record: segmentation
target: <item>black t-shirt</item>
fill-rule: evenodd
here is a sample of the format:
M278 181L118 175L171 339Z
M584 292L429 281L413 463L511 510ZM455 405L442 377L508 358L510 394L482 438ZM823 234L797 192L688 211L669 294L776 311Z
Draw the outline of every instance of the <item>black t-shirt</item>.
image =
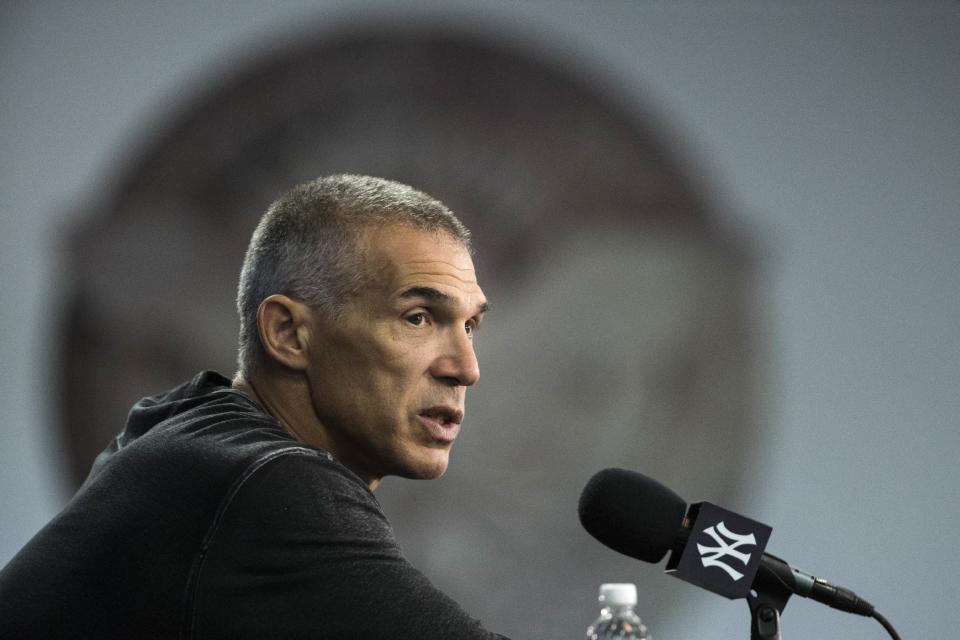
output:
M89 478L61 513L34 537L0 573L0 636L6 638L333 638L488 639L500 637L486 631L406 561L373 494L360 479L325 452L296 442L267 414L218 374L208 371L168 393L143 399L132 410L125 429L96 460Z

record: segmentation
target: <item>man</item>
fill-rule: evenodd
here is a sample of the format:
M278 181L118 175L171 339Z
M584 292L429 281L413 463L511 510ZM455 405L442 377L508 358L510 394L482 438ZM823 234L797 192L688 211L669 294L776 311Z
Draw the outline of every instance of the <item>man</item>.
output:
M0 629L3 637L84 638L493 638L404 559L372 493L385 475L432 479L443 474L463 417L465 390L480 377L472 339L488 307L470 259L469 232L444 205L408 186L364 176L331 176L297 187L272 205L254 233L241 273L238 300L241 323L238 373L232 382L210 371L169 392L142 400L132 409L126 427L99 457L76 497L0 572Z

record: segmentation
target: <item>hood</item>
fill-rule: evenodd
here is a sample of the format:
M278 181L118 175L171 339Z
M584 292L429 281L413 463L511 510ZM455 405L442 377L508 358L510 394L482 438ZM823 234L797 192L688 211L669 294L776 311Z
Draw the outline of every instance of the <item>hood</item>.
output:
M143 398L131 408L124 428L96 458L84 486L90 483L108 461L120 451L148 433L158 425L209 401L211 393L231 389L231 380L214 371L205 371L196 375L193 379L166 392Z

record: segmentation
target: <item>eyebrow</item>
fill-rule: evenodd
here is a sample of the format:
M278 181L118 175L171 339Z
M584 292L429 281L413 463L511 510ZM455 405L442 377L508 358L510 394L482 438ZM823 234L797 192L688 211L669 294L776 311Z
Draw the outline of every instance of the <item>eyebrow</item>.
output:
M450 300L451 296L431 287L421 286L415 286L404 291L400 294L400 298L421 298L436 302L445 302ZM480 314L486 313L490 307L489 303L485 301L479 307L477 313Z

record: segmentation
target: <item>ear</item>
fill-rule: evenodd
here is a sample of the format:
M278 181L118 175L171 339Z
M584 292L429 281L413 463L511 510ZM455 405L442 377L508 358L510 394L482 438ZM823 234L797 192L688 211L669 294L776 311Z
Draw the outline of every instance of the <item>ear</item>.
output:
M312 312L308 306L285 295L275 294L263 300L259 307L257 316L260 339L267 357L288 368L301 371L307 368L309 324Z

